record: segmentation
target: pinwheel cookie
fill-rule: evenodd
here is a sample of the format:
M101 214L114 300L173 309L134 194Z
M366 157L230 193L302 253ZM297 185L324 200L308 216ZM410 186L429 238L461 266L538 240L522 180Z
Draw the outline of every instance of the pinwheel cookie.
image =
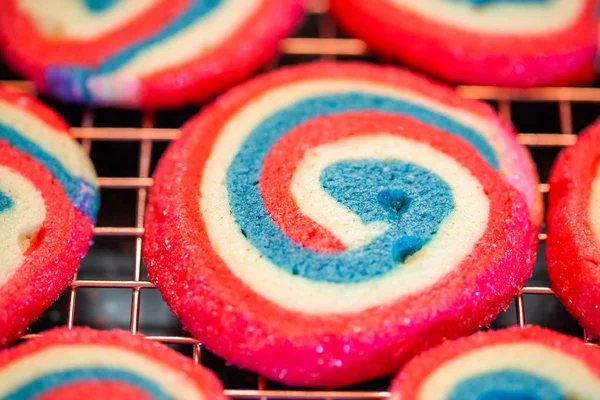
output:
M598 28L595 14L596 0L354 0L330 0L331 12L349 32L366 41L369 46L379 53L452 82L471 84L518 86L564 85L593 81Z
M84 399L91 400L122 399L165 400L169 399L192 400L225 400L220 383L211 372L195 364L189 359L163 345L123 331L97 331L87 328L76 328L71 331L61 328L46 332L42 336L0 354L0 398L8 400L53 400L57 399L66 400Z
M242 86L225 95L184 127L181 139L173 143L159 164L149 202L143 252L151 278L184 326L212 350L229 361L279 381L296 385L341 386L393 372L411 355L446 338L467 334L487 323L508 304L530 274L534 255L535 231L525 199L496 168L504 161L492 143L515 147L486 106L461 100L453 92L404 71L366 66L318 63L274 72Z
M88 248L99 203L95 171L90 161L82 149L69 133L68 127L60 117L40 103L26 95L0 86L0 324L0 346L12 341L50 305L67 286L70 279Z
M554 290L569 312L573 314L582 325L596 333L600 333L600 275L600 182L598 172L598 160L600 156L600 120L580 135L576 145L566 149L560 154L551 172L550 179L549 207L547 222L548 235L546 256L549 276Z
M600 349L586 346L581 340L535 326L527 326L523 328L516 327L497 331L480 332L470 337L445 343L414 358L400 372L391 389L393 400L418 400L525 399L600 399Z
M291 32L303 14L303 0L64 0L45 2L34 0L6 0L0 9L0 43L7 62L36 83L38 89L67 101L133 107L173 107L209 98L234 83L243 79L266 64L277 53L278 41Z

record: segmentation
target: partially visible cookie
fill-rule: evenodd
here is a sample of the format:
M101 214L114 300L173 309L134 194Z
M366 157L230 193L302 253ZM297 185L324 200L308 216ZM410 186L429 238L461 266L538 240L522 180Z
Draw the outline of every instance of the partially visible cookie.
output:
M95 400L122 399L165 400L169 399L192 400L225 400L221 384L211 372L164 345L124 331L98 331L88 328L76 328L72 330L60 328L43 333L40 337L0 353L0 398L7 400L74 400L78 399Z
M524 328L514 327L502 330L482 332L454 341L449 341L414 358L399 373L391 388L392 400L465 400L488 399L590 399L600 399L600 349L588 346L578 339L536 326L528 326Z
M50 2L41 2L34 0L6 0L0 9L0 42L6 61L18 71L36 83L38 89L66 101L117 106L153 108L174 107L207 99L258 70L276 54L279 41L293 30L303 14L303 0L123 0L116 2L112 0L58 0Z
M454 83L483 85L520 86L566 85L589 82L595 78L594 65L598 34L595 0L339 0L330 0L330 6L333 14L346 30L367 42L370 47L383 55Z
M600 119L580 134L576 145L565 149L561 152L552 168L550 179L549 207L547 221L547 229L548 233L546 255L549 277L554 291L570 313L574 315L582 326L600 335L600 173L598 161L600 157Z
M0 346L5 345L18 337L58 296L67 286L81 259L86 253L91 239L99 201L95 172L90 160L79 145L72 137L65 122L55 113L31 97L4 87L0 88Z
M220 98L183 128L181 138L170 146L158 165L146 215L143 253L149 275L183 325L208 348L233 363L287 384L313 386L343 386L392 372L415 353L448 338L467 334L490 322L508 304L531 273L538 236L524 197L497 169L512 140L485 105L460 99L454 92L404 71L368 66L318 63L271 73L239 87Z

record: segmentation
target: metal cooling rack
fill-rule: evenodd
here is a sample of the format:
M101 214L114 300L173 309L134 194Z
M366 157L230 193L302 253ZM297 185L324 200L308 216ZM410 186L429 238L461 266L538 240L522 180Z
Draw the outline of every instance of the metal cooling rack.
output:
M179 122L171 122L169 127L157 127L157 112L144 112L134 118L137 126L131 127L131 121L121 126L100 127L95 123L99 110L81 109L79 122L71 122L75 136L80 139L87 152L103 143L136 143L140 148L131 149L127 157L137 160L136 173L131 176L100 176L97 182L102 191L135 190L135 205L128 208L129 219L135 222L124 226L99 226L95 228L95 239L110 238L115 242L134 241L131 279L112 278L108 279L81 279L75 274L64 298L45 314L54 313L47 326L66 324L69 328L79 323L76 319L78 293L83 289L116 289L131 291L131 306L117 311L128 320L129 329L134 335L140 331L141 292L155 290L151 282L147 280L141 255L144 215L148 189L152 184L151 173L157 147L159 155L165 143L177 138ZM552 159L563 146L573 145L577 139L576 133L600 114L600 87L515 89L474 86L463 86L458 88L465 97L487 101L496 107L501 116L526 132L518 135L519 142L531 149L542 179L546 179ZM278 58L267 70L283 65L319 59L332 60L374 60L363 41L343 37L331 20L325 0L312 0L305 24L294 37L282 40ZM272 383L261 377L255 377L251 385L239 384L234 388L226 387L225 394L237 399L387 399L391 394L386 391L389 380L340 391L322 389L317 391L296 390ZM504 315L498 326L516 324L523 326L526 320L536 319L536 312L526 312L525 300L543 306L554 300L553 292L548 285L543 256L545 232L539 235L541 243L538 266L541 276L533 285L524 287L514 301L514 320ZM147 338L175 346L181 351L190 355L196 363L204 362L204 356L207 352L199 342L182 331L180 335L170 333L147 336ZM5 80L1 82L33 92L33 86L27 81ZM583 338L589 345L597 345L594 338L583 332ZM520 118L514 114L529 115L523 129L518 122ZM550 187L543 182L538 188L545 195ZM561 321L569 318L564 310L555 317ZM22 339L34 338L37 333L27 333ZM71 110L71 106L62 105L58 111ZM541 107L541 114L530 110ZM120 112L116 110L104 110L103 113ZM115 327L107 323L104 328ZM188 110L190 115L197 110ZM111 157L105 152L102 157ZM79 275L85 270L83 265Z

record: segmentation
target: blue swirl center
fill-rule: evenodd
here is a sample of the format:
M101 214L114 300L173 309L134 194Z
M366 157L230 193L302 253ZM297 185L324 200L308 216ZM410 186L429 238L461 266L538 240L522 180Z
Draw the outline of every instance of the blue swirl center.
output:
M95 76L113 73L126 64L139 54L179 33L199 20L203 18L214 9L221 4L223 0L192 0L187 8L182 11L178 16L151 35L135 42L123 44L123 48L105 60L95 68L88 68L76 65L68 65L54 66L47 69L46 74L47 81L51 83L49 89L64 99L89 101L93 100L91 93L87 85L87 81ZM93 4L104 9L110 6L101 0L87 0L88 5ZM189 49L193 51L197 49Z
M171 398L157 383L131 371L115 368L107 368L100 367L96 368L84 368L70 369L49 373L40 377L30 381L3 397L3 400L21 400L34 399L43 394L60 386L89 380L100 381L116 381L126 383L145 391L157 400L168 400Z
M84 5L88 8L87 9L94 13L97 13L102 12L110 8L116 4L119 0L83 0Z
M339 252L320 253L297 244L282 233L261 204L254 202L261 200L239 197L231 203L243 233L258 249L276 265L295 275L318 281L340 282L360 282L385 274L416 252L435 234L441 222L453 210L453 196L447 184L436 175L417 165L400 161L383 161L366 159L358 161L345 161L331 165L321 174L321 183L324 189L336 199L358 215L365 222L386 221L390 227L386 232L363 247ZM238 176L234 181L230 182L232 193L239 194L248 183L249 176Z
M13 207L14 203L12 199L6 194L4 192L0 191L0 213Z
M477 375L463 381L456 385L450 394L447 400L565 400L567 397L563 390L555 383L547 379L521 370L511 369L506 369Z
M55 157L48 153L37 144L27 139L12 127L4 123L0 122L0 139L6 140L14 147L28 154L43 164L49 170L62 186L65 192L75 207L92 220L95 221L99 206L99 197L97 189L94 183L85 181L83 178L71 175L60 162Z

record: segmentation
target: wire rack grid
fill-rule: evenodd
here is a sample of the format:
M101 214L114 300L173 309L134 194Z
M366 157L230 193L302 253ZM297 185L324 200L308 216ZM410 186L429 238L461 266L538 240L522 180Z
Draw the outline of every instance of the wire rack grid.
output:
M135 224L126 227L98 226L94 232L95 237L110 237L116 239L131 238L135 239L135 252L132 279L124 280L78 279L77 274L73 277L68 290L68 300L66 322L70 329L75 323L75 312L77 305L77 293L79 288L117 288L131 290L131 306L129 310L129 329L134 335L140 331L141 291L155 289L151 282L142 278L142 258L141 254L145 207L148 190L153 182L150 176L153 147L158 143L172 141L180 135L177 128L155 128L155 112L143 112L140 126L135 128L119 127L102 128L94 126L95 110L86 108L81 119L81 127L73 127L73 133L81 142L86 151L90 152L94 143L126 141L139 142L137 176L119 177L102 176L97 179L100 189L132 189L136 191L136 207L130 211L134 214ZM586 103L600 106L600 88L553 88L515 89L475 86L460 86L459 91L466 97L494 102L502 118L512 122L512 103L517 102L542 102L556 105L560 129L556 132L519 133L518 141L531 149L542 148L559 148L575 144L577 139L573 122L573 103ZM281 42L279 60L289 56L295 56L329 60L370 57L367 46L361 40L341 37L327 12L326 0L313 0L309 6L309 18L316 19L316 33L312 37L308 34L286 39ZM267 389L267 381L261 377L257 377L257 387L245 389L225 389L226 395L239 399L387 399L391 394L384 390L377 391L353 390L342 391L326 390L314 391L279 389ZM524 297L530 295L547 297L554 294L549 286L525 286L515 300L516 323L522 327L526 321ZM193 361L201 363L202 344L190 336L156 335L146 338L169 344L191 346ZM33 92L33 86L29 81L12 81L1 82ZM598 345L584 331L583 338L589 345ZM539 185L540 192L546 194L550 188L546 182ZM22 339L37 337L37 333L27 333ZM274 69L280 64L276 61L266 69ZM546 239L546 234L542 233L538 236L542 242Z

